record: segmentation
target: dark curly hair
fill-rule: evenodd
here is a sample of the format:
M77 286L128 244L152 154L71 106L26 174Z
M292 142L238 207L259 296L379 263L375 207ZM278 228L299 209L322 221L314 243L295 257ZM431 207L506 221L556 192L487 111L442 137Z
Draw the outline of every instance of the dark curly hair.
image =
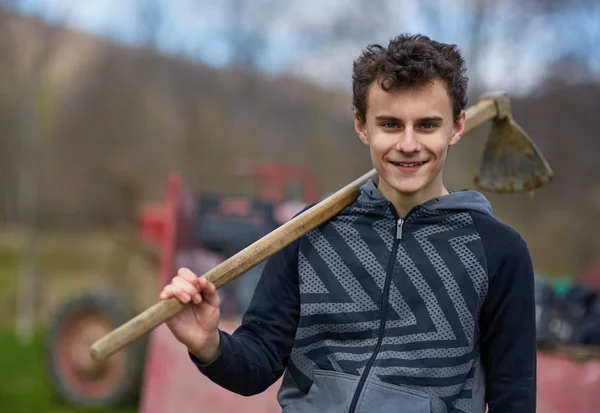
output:
M415 35L403 34L391 40L387 48L377 44L369 45L353 63L353 105L359 119L364 122L366 117L367 95L368 88L374 81L378 81L383 90L389 91L420 86L427 84L437 78L445 81L452 103L455 122L467 103L467 80L465 62L456 45L446 44L437 42L424 35Z

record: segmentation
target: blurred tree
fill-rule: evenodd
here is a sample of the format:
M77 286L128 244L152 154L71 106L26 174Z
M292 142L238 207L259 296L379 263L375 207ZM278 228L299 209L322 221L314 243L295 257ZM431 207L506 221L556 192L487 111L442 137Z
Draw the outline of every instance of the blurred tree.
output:
M425 0L418 3L416 10L419 19L429 30L433 38L458 44L467 62L469 79L469 92L471 100L477 98L484 90L484 84L490 83L490 78L499 77L493 80L505 90L518 90L523 79L527 74L515 67L517 63L524 65L532 49L539 51L545 49L545 38L539 34L544 29L539 26L537 16L538 9L532 4L523 4L516 0L458 0L452 3L435 0Z
M235 68L254 69L258 65L263 54L267 40L266 38L269 27L272 23L274 15L282 6L282 2L269 0L259 0L252 2L241 0L225 0L223 3L225 19L222 34L228 44L230 59L230 65Z
M558 48L556 55L555 62L560 64L553 64L550 68L550 76L556 76L577 81L595 79L600 79L600 53L597 48L600 41L600 2L593 0L574 0L567 2L555 0L528 0L541 10L554 33L554 38Z
M317 36L322 38L318 41L321 45L321 47L330 45L334 47L338 43L348 42L357 43L374 42L380 40L389 27L390 23L389 16L389 4L384 0L358 0L352 3L350 7L344 7L335 14L330 24L323 25L320 32L317 30Z
M206 41L223 44L227 55L227 65L234 69L253 70L258 68L262 62L267 45L270 39L272 30L281 15L290 7L290 3L273 0L222 0L216 8L215 3L209 0L200 0L189 5L189 14L209 16L210 20L207 25L217 24L218 28L216 36L207 38Z
M19 143L17 132L16 111L18 94L14 85L17 74L17 70L13 35L10 29L10 20L12 16L7 10L7 0L2 0L0 4L0 57L0 98L0 122L3 132L0 136L0 198L3 202L0 206L0 224L9 224L14 225L18 219L18 208L15 195L18 191L17 183L18 179L18 162L16 156L18 152Z
M40 169L44 160L43 155L46 139L40 139L47 137L50 133L43 121L48 121L47 111L52 107L47 104L46 95L50 88L47 77L48 63L59 43L59 30L45 30L40 25L24 35L32 37L28 49L17 48L17 42L23 34L24 28L15 23L13 14L4 11L5 24L1 25L6 31L3 36L2 47L7 49L3 58L8 58L5 68L15 67L15 71L9 70L8 83L9 95L19 97L12 102L19 115L12 131L14 135L7 138L9 154L18 160L11 164L16 167L9 175L14 177L16 172L17 180L16 194L21 247L21 268L16 326L17 333L22 342L32 341L36 309L39 305L37 294L40 288L40 280L36 263L37 257L36 233L38 224L39 188ZM16 2L11 2L10 6L15 6Z
M158 0L145 0L137 2L139 15L138 22L139 20L139 34L142 42L150 47L157 48L159 37L163 17L162 2Z

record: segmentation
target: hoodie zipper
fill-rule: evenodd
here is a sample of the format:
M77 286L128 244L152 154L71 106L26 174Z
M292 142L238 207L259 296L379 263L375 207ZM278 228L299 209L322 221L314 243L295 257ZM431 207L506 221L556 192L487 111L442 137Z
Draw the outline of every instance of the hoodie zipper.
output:
M397 227L396 236L397 240L401 240L402 238L402 231L404 223L404 219L401 218L397 220Z
M386 318L388 307L389 299L388 299L392 276L395 264L398 247L403 234L403 226L406 219L398 218L396 225L396 237L394 241L390 257L388 263L383 293L381 301L381 323L380 325L378 341L372 355L367 364L360 378L348 411L348 413L355 413L357 406L358 400L361 394L370 371L379 351L385 334Z

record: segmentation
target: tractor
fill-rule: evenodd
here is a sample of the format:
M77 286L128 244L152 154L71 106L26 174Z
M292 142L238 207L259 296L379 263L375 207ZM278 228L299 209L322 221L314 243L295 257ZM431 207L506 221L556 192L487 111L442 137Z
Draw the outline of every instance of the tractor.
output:
M201 375L190 360L186 348L174 338L163 324L146 337L101 364L90 359L88 350L90 344L126 321L141 310L133 305L132 292L116 288L101 290L88 291L66 299L51 317L47 334L47 361L50 380L59 397L71 404L84 407L116 407L138 403L140 413L175 411L182 413L197 411L201 405L204 412L229 412L239 408L248 413L278 411L275 395L277 384L257 397L245 398L224 390ZM155 284L157 292L168 284L178 268L187 267L201 275L284 223L305 206L322 200L319 184L311 172L303 166L272 162L246 166L237 172L252 178L255 192L251 195L193 194L176 170L169 175L163 201L142 205L137 214L137 240L157 255ZM241 277L219 290L222 301L220 328L231 333L238 326L260 276L263 264L259 264ZM291 200L285 195L292 188L300 188L299 199Z

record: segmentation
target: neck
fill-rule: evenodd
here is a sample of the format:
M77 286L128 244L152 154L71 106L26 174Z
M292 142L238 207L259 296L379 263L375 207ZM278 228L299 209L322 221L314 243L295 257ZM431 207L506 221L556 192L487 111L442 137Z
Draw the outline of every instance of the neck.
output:
M379 179L379 189L385 198L392 203L399 217L404 217L409 213L412 208L436 197L447 195L449 192L445 187L440 176L439 179L432 182L425 188L419 191L411 193L406 193L398 191L392 187L383 179Z

